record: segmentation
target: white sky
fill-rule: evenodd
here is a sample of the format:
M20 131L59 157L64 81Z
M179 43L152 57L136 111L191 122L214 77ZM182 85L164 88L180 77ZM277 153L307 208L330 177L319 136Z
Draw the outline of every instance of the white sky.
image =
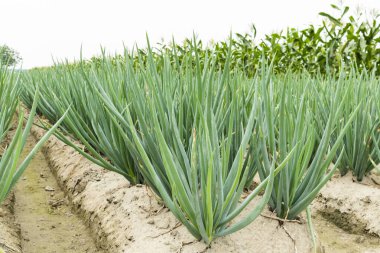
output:
M0 0L0 44L6 44L19 52L23 59L23 68L51 65L53 59L70 59L79 58L80 48L82 44L84 57L90 57L100 52L100 45L104 46L110 54L116 51L122 52L123 43L130 48L136 43L141 47L145 45L145 36L147 32L152 43L159 42L162 38L169 42L173 36L178 42L189 36L195 31L199 38L205 41L212 39L219 40L227 38L230 32L247 32L251 23L255 24L259 35L279 30L288 26L303 27L318 20L318 11L331 11L329 4L338 2L331 0L237 0L232 1L218 0L137 0L133 1L123 0ZM364 9L380 8L380 0L348 0L342 2L349 5L354 9L358 4Z

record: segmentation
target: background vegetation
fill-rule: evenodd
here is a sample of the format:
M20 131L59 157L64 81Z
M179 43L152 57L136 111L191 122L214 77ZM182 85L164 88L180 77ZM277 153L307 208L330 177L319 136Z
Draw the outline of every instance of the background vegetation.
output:
M0 45L0 62L1 62L3 66L14 66L18 64L22 59L18 52L6 45Z
M325 74L338 73L342 69L347 69L353 65L359 70L375 71L376 75L380 75L380 23L380 15L376 12L366 14L358 10L354 13L346 6L331 5L331 11L318 13L324 18L320 24L311 25L303 29L289 28L283 32L269 34L260 40L256 40L256 29L253 25L250 33L241 34L236 33L231 40L216 42L209 44L197 39L197 51L201 66L211 54L216 60L216 68L222 70L225 66L229 48L231 44L231 54L229 66L231 70L236 68L242 71L251 78L260 67L263 58L268 62L273 62L273 72L278 73L285 73L290 70L298 73L304 71L314 74L320 73ZM151 52L155 61L163 63L162 55L166 55L172 63L182 63L188 52L192 50L192 39L186 39L181 43L176 43L173 39L172 43L164 43L155 45ZM133 51L135 68L146 66L148 57L148 50L135 47ZM99 66L104 56L90 58L87 63L93 63ZM114 62L124 62L124 55L117 55L112 57ZM73 68L79 63L72 63Z

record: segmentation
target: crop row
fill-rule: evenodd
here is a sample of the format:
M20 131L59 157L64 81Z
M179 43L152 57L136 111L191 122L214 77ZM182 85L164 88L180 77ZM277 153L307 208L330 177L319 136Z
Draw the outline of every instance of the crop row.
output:
M24 119L24 113L19 106L19 99L21 90L21 86L18 80L19 75L15 74L13 70L9 70L6 65L0 64L0 145L0 204L3 202L26 168L35 154L43 144L55 130L63 119L57 121L57 123L49 130L26 156L24 160L20 161L22 151L23 151L30 129L32 126L36 108L38 103L39 93L37 89L33 97L35 102L32 106L28 119L24 128L23 129ZM8 141L7 135L13 124L16 124L14 132ZM15 123L15 118L17 109L19 112L18 121Z

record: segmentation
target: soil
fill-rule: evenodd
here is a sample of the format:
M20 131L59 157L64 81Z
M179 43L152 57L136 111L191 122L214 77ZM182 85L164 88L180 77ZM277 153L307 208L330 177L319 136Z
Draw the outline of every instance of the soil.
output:
M337 226L327 218L323 217L320 213L312 215L313 220L313 224L318 235L319 239L323 245L323 252L328 253L371 253L380 252L380 238L375 237L364 234L356 234L350 233L342 229Z
M356 234L365 234L372 235L376 237L380 237L380 187L368 179L363 182L355 182L351 173L342 177L337 175L331 180L326 185L321 191L318 197L314 203L314 208L326 218L333 222L339 227L348 232ZM375 175L372 175L367 178L373 177Z
M10 195L4 202L0 207L0 253L2 249L7 253L20 253L21 251L20 231L19 227L16 223L14 217L14 195L10 193Z
M313 203L313 215L315 226L326 252L380 252L380 188L377 182L379 176L374 173L368 176L361 182L357 182L349 172L346 176L335 175L322 190L317 198Z
M17 184L14 191L15 197L15 214L16 222L20 224L22 252L27 253L63 253L85 252L98 253L103 252L97 250L93 239L88 228L84 224L71 210L67 200L57 184L55 179L51 172L42 152L38 152ZM33 136L29 136L28 140L22 154L23 159L36 143Z

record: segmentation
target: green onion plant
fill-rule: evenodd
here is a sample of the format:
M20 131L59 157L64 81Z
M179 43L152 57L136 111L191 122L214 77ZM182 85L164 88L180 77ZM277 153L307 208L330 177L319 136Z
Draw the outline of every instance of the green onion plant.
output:
M275 212L277 216L287 219L296 219L299 214L306 209L321 189L331 177L338 166L329 167L338 150L339 152L338 165L343 153L341 151L343 139L355 117L359 107L354 108L350 113L343 114L344 105L347 104L349 98L348 93L344 88L342 81L328 80L328 85L337 86L335 90L330 89L331 93L327 94L327 99L332 106L322 132L319 131L317 121L323 121L324 115L316 110L311 109L316 107L314 99L318 98L317 90L310 87L315 84L311 78L306 82L299 83L299 77L290 74L280 79L269 82L263 82L259 89L262 96L262 112L258 120L263 123L260 132L261 137L256 140L262 147L257 151L259 174L262 180L268 176L273 163L281 163L288 155L290 150L295 149L294 154L286 164L284 168L275 179L274 188L269 203L271 210ZM330 141L336 127L343 118L345 122L334 142Z
M28 165L35 154L54 131L63 119L58 120L56 124L43 136L21 163L19 162L20 160L21 153L25 145L31 127L32 127L39 94L37 90L34 96L34 103L31 109L28 120L24 129L23 130L24 117L24 113L19 104L19 100L17 92L19 88L17 80L13 78L14 73L6 68L0 67L0 86L1 92L0 96L1 100L0 118L3 123L2 137L6 134L9 127L13 122L14 115L18 107L19 109L19 114L17 126L14 134L9 144L2 153L0 161L0 204L7 196Z

